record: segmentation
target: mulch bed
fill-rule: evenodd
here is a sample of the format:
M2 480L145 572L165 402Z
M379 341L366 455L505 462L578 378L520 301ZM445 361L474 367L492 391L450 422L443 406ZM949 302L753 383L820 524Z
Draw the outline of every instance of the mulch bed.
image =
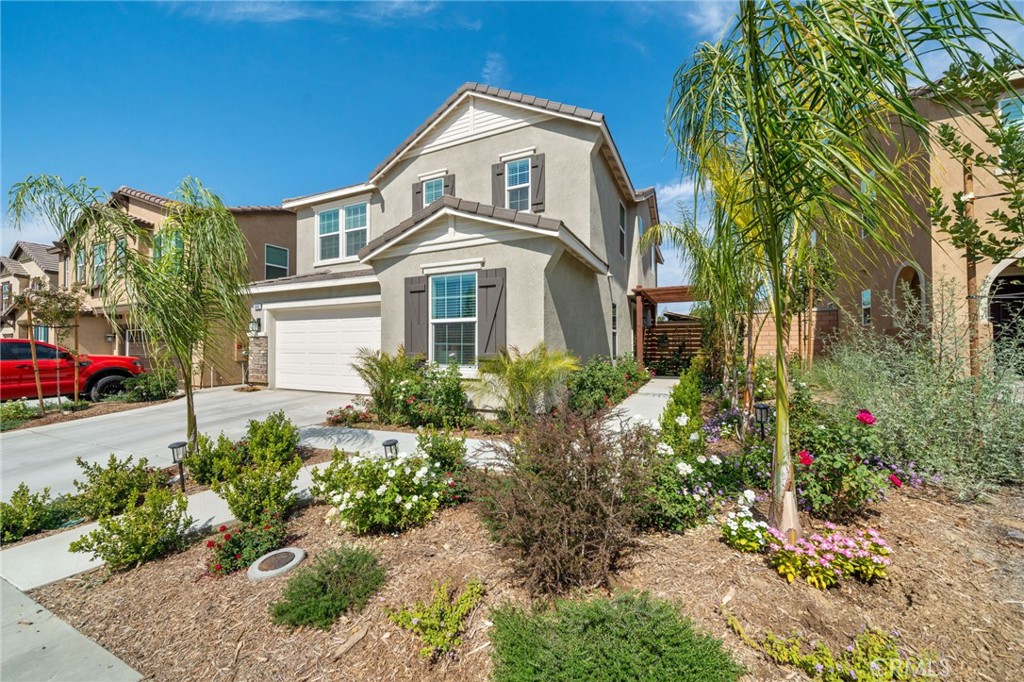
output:
M66 413L61 413L56 405L48 405L47 414L32 418L14 428L4 429L4 433L22 429L35 428L52 424L67 422L108 414L116 413L165 403L179 398L175 397L170 399L150 402L104 402L94 403L82 410Z
M102 570L36 590L31 596L152 680L486 680L491 669L487 614L490 607L505 602L528 603L527 592L514 580L511 561L490 541L471 504L442 512L430 525L395 536L356 539L323 522L328 507L317 504L298 513L291 525L292 543L316 555L345 541L377 549L389 571L389 581L378 599L363 612L338 622L329 632L306 629L293 631L270 624L266 608L284 589L284 578L251 584L242 572L222 579L204 574L205 548L200 544L166 559L108 578ZM683 535L647 535L613 587L650 590L654 595L677 600L698 624L723 639L748 669L746 680L804 679L792 669L771 664L726 628L722 601L754 637L768 629L783 637L800 631L810 640L821 639L837 651L851 643L851 635L866 625L899 630L902 647L913 652L933 651L939 658L933 670L947 680L996 681L1019 679L1024 652L1024 544L1011 539L1008 530L1024 530L1024 490L1004 488L984 504L958 504L942 490L905 491L882 503L870 525L879 529L895 548L890 578L870 587L850 580L825 593L798 582L789 586L757 556L740 554L718 541L718 527L706 526ZM387 620L384 608L431 597L431 580L461 581L479 575L489 588L482 607L473 614L458 658L433 665L418 655L419 641Z

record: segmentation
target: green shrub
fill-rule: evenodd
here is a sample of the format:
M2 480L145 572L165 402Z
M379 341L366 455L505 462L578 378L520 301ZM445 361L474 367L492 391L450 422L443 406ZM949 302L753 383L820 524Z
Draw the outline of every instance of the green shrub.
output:
M280 518L271 516L254 525L245 525L232 528L222 525L215 537L208 540L205 546L211 551L206 563L208 573L216 575L226 575L248 567L258 558L282 546L288 529Z
M418 635L426 645L421 651L421 655L436 660L443 655L454 655L454 651L461 643L460 635L464 629L466 621L475 608L485 592L484 586L478 579L471 579L457 596L448 583L435 584L433 598L429 604L418 601L411 607L392 611L388 614L391 621L397 625Z
M678 454L696 457L704 451L703 417L701 412L702 400L700 388L700 378L696 369L691 369L681 376L670 392L669 399L660 419L662 440Z
M451 483L443 485L440 500L441 505L451 506L467 501L470 493L465 457L466 453L465 439L451 434L449 430L439 431L427 426L417 437L417 447L427 458L443 481L451 481Z
M325 630L330 629L336 619L349 610L360 613L369 600L385 583L386 572L372 552L363 548L343 547L336 550L332 550L316 560L313 565L299 570L289 581L284 590L281 600L271 605L270 612L274 623L293 627L310 626Z
M70 520L78 517L79 513L72 498L62 496L55 499L50 499L50 489L45 487L41 493L31 493L26 484L20 483L12 494L8 502L0 502L0 540L5 543L14 542L24 537L40 532L60 527Z
M356 359L352 366L366 385L372 401L372 409L378 420L386 424L396 424L402 420L403 412L401 383L413 377L415 365L420 360L419 356L406 355L404 348L400 347L394 355L383 351L364 348L358 348Z
M194 453L188 455L185 461L189 474L194 481L202 485L211 485L216 481L223 481L230 471L248 465L250 461L248 450L245 446L230 439L221 433L215 442L208 436L200 433L197 439L197 447Z
M278 411L271 414L264 420L249 420L247 428L247 434L243 444L252 457L263 457L284 465L293 459L297 451L300 437L299 430L290 419L285 416L283 411Z
M551 610L527 612L509 605L491 612L494 627L491 633L495 682L522 682L537 680L548 682L621 682L629 680L648 682L728 682L737 680L744 671L733 659L720 640L696 630L691 621L680 614L672 603L651 598L648 594L625 593L611 599L594 598L583 601L558 600Z
M492 444L492 452L498 463L495 475L481 477L479 488L485 522L492 528L496 540L515 551L519 571L534 590L557 592L574 587L605 584L635 541L635 529L646 503L645 492L652 482L648 462L656 441L650 427L635 422L615 423L603 415L583 416L569 411L556 417L538 417L511 442Z
M443 366L432 363L421 363L411 375L401 382L399 387L401 418L402 423L413 426L455 427L464 425L470 421L467 396L463 387L463 380L458 365L454 364Z
M158 368L129 378L122 382L119 400L129 402L147 402L164 400L177 394L178 386L178 374L176 370L171 368Z
M114 571L135 566L185 547L188 529L194 520L187 514L188 501L186 497L167 488L154 487L145 492L144 499L140 506L128 510L120 517L100 517L98 528L70 544L70 550L74 552L88 552L105 563Z
M223 480L213 480L212 489L225 500L233 516L243 523L256 524L269 516L285 516L297 501L297 496L294 491L294 482L303 461L296 455L291 461L283 464L269 455L256 453L250 465L229 468Z
M328 467L313 471L312 495L333 504L337 509L342 527L358 534L392 532L423 525L432 518L451 479L441 477L438 466L419 456L410 456L405 453L382 458L343 453L336 450Z
M93 404L90 400L77 400L79 401L69 400L61 400L59 407L62 412L76 412L83 411L90 408Z
M160 471L149 468L147 458L142 458L133 465L131 455L120 461L112 452L105 467L99 464L90 464L81 458L76 458L76 462L83 470L85 482L73 481L77 490L76 503L82 514L91 519L96 519L119 514L138 505L144 493L154 487L166 486L167 480L166 475Z
M649 380L650 374L640 370L635 357L623 355L615 358L614 363L609 357L596 357L587 362L581 369L570 377L567 384L569 393L568 407L572 410L587 414L609 408L621 402Z
M1019 381L1024 372L1024 338L1009 339L1000 347L981 345L979 377L969 377L967 331L961 303L963 297L950 289L947 283L939 283L928 296L927 325L920 324L919 306L887 306L896 327L891 335L853 324L854 334L833 344L828 361L815 364L816 371L846 413L868 408L879 420L875 426L885 456L900 467L935 474L965 497L973 496L996 484L1024 482L1024 403L1019 402Z
M478 391L482 398L495 398L500 402L504 416L512 423L520 423L531 415L548 407L555 402L558 394L564 391L568 378L580 368L578 358L565 351L548 351L545 343L541 342L524 354L515 347L504 348L494 355L480 360L479 367L480 381Z
M5 430L13 429L38 416L38 408L32 406L23 400L13 400L4 403L0 403L0 431Z

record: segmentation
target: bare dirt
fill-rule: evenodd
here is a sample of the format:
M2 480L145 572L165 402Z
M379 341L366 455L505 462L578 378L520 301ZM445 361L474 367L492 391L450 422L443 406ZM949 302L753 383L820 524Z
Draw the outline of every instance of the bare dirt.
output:
M490 541L471 504L442 512L429 526L398 535L356 540L323 521L327 507L319 505L302 510L292 522L290 543L304 548L314 557L345 541L377 549L389 571L388 584L364 612L339 621L329 632L307 629L293 631L269 623L267 606L281 594L286 578L250 584L242 572L222 579L203 573L206 550L201 543L175 556L109 577L99 571L36 590L31 596L144 674L147 680L486 680L491 670L487 612L498 603L528 603L527 592L515 582L508 557ZM895 548L889 579L868 586L850 580L825 593L800 583L788 584L757 555L744 555L721 544L717 527L707 526L681 536L647 535L613 587L649 590L656 596L675 600L701 626L722 638L748 669L747 681L804 679L801 674L769 662L726 628L722 600L752 636L770 630L782 636L801 632L809 641L822 640L838 651L851 643L851 635L867 625L900 632L900 643L907 651L936 655L933 672L944 680L1004 682L1021 679L1024 661L1024 545L1008 533L1024 530L1024 490L1006 488L984 503L958 504L940 490L906 491L881 504L870 525L879 529ZM419 656L419 641L387 620L385 608L429 598L433 579L461 583L476 575L485 581L489 593L471 618L458 659L432 664Z

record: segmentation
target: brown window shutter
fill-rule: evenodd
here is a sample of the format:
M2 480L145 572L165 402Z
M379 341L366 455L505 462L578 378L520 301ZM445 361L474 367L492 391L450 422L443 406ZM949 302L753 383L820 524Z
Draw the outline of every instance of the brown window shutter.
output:
M545 154L536 154L531 157L531 212L536 213L544 212L545 207L545 171L544 166Z
M443 194L450 196L455 196L455 174L445 175L443 181Z
M412 214L423 208L423 182L417 182L412 185Z
M429 315L429 298L427 292L428 278L424 276L405 278L405 337L404 342L406 352L411 355L420 354L427 355Z
M505 194L505 163L492 164L492 205L499 207L506 207Z
M482 270L478 273L477 307L478 321L478 355L487 356L495 354L507 345L506 336L506 268Z

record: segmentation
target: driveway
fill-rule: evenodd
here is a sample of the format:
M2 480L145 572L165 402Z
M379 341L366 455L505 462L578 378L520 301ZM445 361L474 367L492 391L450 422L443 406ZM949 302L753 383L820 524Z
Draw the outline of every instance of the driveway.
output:
M5 433L0 436L0 497L6 500L17 485L24 481L33 492L49 486L53 495L74 492L73 480L82 474L75 462L77 456L91 462L105 461L112 452L122 459L127 455L148 458L150 465L164 467L172 464L168 443L185 439L185 400L180 399L168 403L63 423ZM215 435L221 431L233 438L242 437L249 419L262 419L272 412L281 410L300 427L323 423L327 411L351 402L351 396L340 394L277 390L267 390L249 393L237 392L232 386L197 391L195 401L199 432Z

